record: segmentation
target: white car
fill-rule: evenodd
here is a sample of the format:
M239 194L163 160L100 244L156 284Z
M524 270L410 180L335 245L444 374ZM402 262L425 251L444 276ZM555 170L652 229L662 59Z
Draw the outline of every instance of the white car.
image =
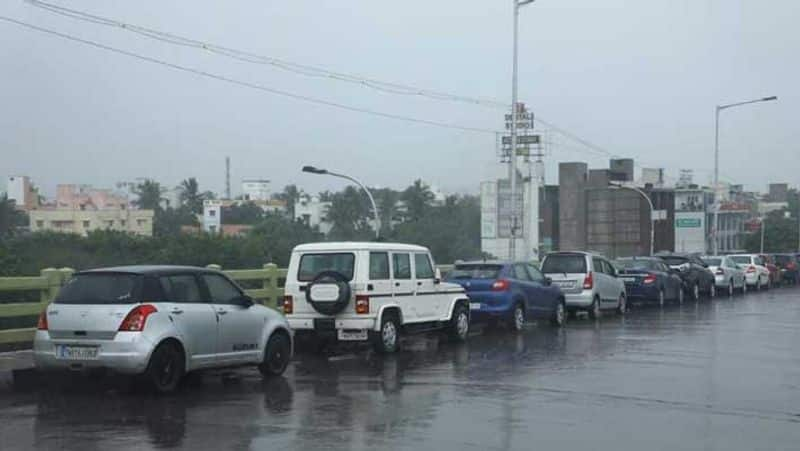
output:
M715 284L718 290L722 290L722 292L732 296L736 290L740 290L744 294L747 290L747 284L744 270L728 256L705 256L701 258L715 277Z
M568 311L573 315L577 310L586 310L591 318L596 318L600 316L602 310L615 310L620 314L625 314L627 306L625 283L617 277L617 270L608 260L601 256L585 252L553 252L545 256L541 266L541 271L552 280L552 283L560 288L564 294Z
M749 288L758 290L771 288L771 281L769 269L766 267L766 263L762 257L756 254L735 254L728 257L744 270L747 284Z
M342 341L371 342L378 353L392 353L399 349L401 335L434 330L445 330L456 340L466 340L469 331L470 309L469 300L461 286L443 282L426 247L404 244L343 242L306 244L298 246L292 251L285 286L284 313L297 337L311 337L321 342Z
M56 298L41 315L34 340L34 359L38 368L45 370L64 369L81 371L96 368L105 368L121 373L143 375L159 393L173 391L187 372L203 369L249 365L257 366L265 377L281 375L290 361L292 350L292 336L288 323L277 311L257 304L223 273L203 268L167 266L130 266L78 272L62 289Z

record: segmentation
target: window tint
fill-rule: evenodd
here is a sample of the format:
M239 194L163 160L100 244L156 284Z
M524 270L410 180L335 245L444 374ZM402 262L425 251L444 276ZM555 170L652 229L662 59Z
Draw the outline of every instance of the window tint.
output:
M609 275L614 276L616 275L616 271L614 268L608 261L602 260L603 270L604 273Z
M606 272L603 266L602 260L601 259L597 257L593 257L592 259L594 270L594 271L602 273Z
M224 277L217 274L204 274L202 277L209 291L212 303L232 303L240 298L242 294L237 287Z
M546 257L542 267L542 272L546 274L559 273L586 273L586 259L584 255L576 254L551 254Z
M389 262L388 253L384 252L370 252L369 263L369 279L374 280L385 280L390 279Z
M447 278L451 280L454 279L497 279L503 266L487 264L463 264L461 265L456 265L454 269L447 274Z
M434 279L434 272L431 264L427 254L414 254L415 268L416 279Z
M203 301L196 278L192 275L175 275L161 278L162 287L169 301L177 303L195 303Z
M318 254L305 254L301 257L298 272L298 280L306 282L311 281L319 274L326 271L333 271L343 274L348 281L353 278L355 256L351 253L320 253Z
M704 258L703 261L706 264L710 266L720 266L721 259L719 258Z
M411 273L410 258L409 254L392 254L393 264L393 275L395 279L411 279Z
M729 258L735 263L739 265L746 265L751 263L751 258L748 256L733 256Z
M765 263L763 258L759 256L760 257L755 257L755 264L758 265L763 266Z
M530 277L524 265L520 264L514 264L513 268L515 279L525 281L531 281Z
M532 280L536 282L543 283L545 279L544 275L534 266L529 264L526 267L530 276Z
M68 281L60 291L54 302L60 304L126 304L140 302L139 295L142 276L136 274L114 273L88 273L77 275Z

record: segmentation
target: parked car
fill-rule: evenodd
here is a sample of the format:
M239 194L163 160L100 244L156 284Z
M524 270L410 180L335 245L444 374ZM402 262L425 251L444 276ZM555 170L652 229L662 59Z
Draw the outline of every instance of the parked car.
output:
M759 256L764 262L764 266L768 269L770 277L770 286L779 286L782 282L782 275L780 270L776 264L772 256L767 254L759 254Z
M680 276L683 280L685 292L689 295L692 300L698 301L704 293L710 298L715 297L716 291L715 276L708 270L707 266L698 256L691 254L659 254L658 257L662 259L668 266L678 271Z
M636 301L655 302L662 306L668 301L683 302L684 298L683 282L677 272L666 265L661 259L652 257L630 257L617 259L615 263L619 271L619 279L623 281L625 285L628 302L632 303Z
M35 364L42 369L66 369L77 370L105 368L122 373L142 374L158 392L172 392L186 373L203 369L256 364L263 375L268 377L281 375L288 365L292 351L292 335L287 321L276 311L257 304L223 273L203 268L168 266L128 266L79 272L66 283L55 299L40 316L33 346Z
M453 270L447 274L446 281L460 285L465 289L470 300L471 318L472 322L486 322L505 321L515 331L521 330L528 319L548 319L555 326L563 326L566 321L566 305L565 298L560 288L552 284L551 278L546 277L532 264L524 262L481 262L456 263Z
M402 335L435 330L446 331L454 340L466 340L470 325L470 302L462 286L443 282L427 248L410 244L333 242L306 244L295 247L291 255L285 285L284 311L289 323L299 339L307 337L319 342L371 342L377 352L392 353L398 350Z
M736 290L740 290L744 294L747 290L747 285L744 270L728 256L707 256L702 258L703 262L707 265L709 270L714 274L717 290L721 290L729 296L733 296Z
M756 254L736 254L729 257L744 269L748 287L756 290L767 289L771 286L771 282L769 270L765 265L763 258Z
M604 257L585 252L555 252L546 255L542 262L541 270L544 274L552 279L552 283L560 288L565 296L568 312L572 315L579 311L588 311L590 318L596 318L600 316L602 310L615 310L620 314L625 314L627 306L625 284L617 276L617 272L613 265Z
M793 254L773 254L772 256L781 273L781 278L782 282L791 285L797 285L800 281L800 260Z

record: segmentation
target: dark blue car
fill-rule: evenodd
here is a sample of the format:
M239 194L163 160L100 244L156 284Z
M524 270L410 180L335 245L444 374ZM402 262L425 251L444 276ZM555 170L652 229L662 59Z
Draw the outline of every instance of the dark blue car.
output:
M631 302L638 301L657 303L663 306L665 302L670 301L682 303L684 297L683 282L680 276L659 258L649 257L632 257L616 259L615 264L619 270L618 278L625 283L627 299Z
M518 331L522 329L526 320L537 318L547 318L556 326L563 326L566 321L565 299L559 287L556 286L533 265L523 262L482 262L457 263L453 270L448 273L446 280L464 287L470 300L471 317L474 322L492 322L501 321L507 323L514 330Z

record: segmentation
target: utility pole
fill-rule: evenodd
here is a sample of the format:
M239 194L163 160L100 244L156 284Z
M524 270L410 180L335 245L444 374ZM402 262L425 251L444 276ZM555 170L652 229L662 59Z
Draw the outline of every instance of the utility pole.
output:
M511 217L509 247L509 259L514 261L516 257L515 246L518 220L517 205L516 199L517 195L517 124L518 102L518 20L520 7L531 3L535 0L512 0L513 4L513 51L512 74L512 102L511 125L510 129L511 139L510 162L509 173L510 185Z
M763 254L764 252L764 248L765 228L766 224L765 219L767 218L763 217L761 218L760 229L760 253Z
M226 192L225 190L226 195L226 199L230 200L231 198L230 174L230 157L226 156L225 160L226 166Z

